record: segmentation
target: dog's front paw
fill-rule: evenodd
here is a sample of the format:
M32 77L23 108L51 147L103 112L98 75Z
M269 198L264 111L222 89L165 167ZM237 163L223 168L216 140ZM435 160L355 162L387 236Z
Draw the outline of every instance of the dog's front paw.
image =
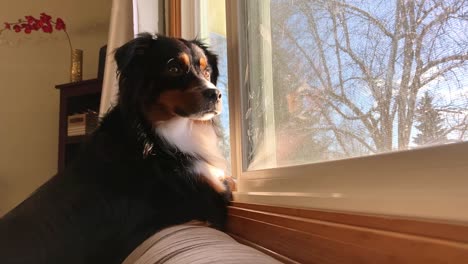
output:
M222 179L222 182L225 187L225 192L224 190L223 194L227 202L231 202L233 199L233 197L232 192L237 190L237 185L236 180L231 177L226 177Z

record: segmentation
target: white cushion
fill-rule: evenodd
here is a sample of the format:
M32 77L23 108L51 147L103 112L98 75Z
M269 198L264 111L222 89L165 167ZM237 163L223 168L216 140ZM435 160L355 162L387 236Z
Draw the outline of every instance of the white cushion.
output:
M170 227L163 230L155 234L144 242L131 253L122 264L154 264L158 263L173 264L202 264L213 263L240 264L253 263L257 264L272 263L281 263L273 258L257 250L239 243L228 235L215 229L195 223L187 223L187 224Z

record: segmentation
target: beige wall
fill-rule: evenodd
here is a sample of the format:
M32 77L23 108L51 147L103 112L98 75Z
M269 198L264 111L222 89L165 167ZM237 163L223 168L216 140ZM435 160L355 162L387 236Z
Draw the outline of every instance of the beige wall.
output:
M44 33L35 31L30 35L5 31L0 34L0 217L25 198L41 184L56 173L57 167L59 93L53 86L69 81L70 52L64 32ZM4 21L14 21L25 15L38 16L42 11L50 14L53 18L60 17L65 21L74 46L84 50L83 79L96 78L99 48L106 44L111 6L111 0L49 0L39 1L17 0L0 2L1 28Z

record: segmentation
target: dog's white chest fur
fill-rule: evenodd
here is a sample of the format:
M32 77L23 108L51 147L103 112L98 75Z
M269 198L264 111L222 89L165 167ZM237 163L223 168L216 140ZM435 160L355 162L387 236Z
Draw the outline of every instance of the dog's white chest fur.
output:
M155 132L164 138L169 143L173 145L183 152L200 158L200 160L196 161L191 169L194 172L199 174L207 178L209 184L219 192L226 190L220 179L224 179L225 160L219 151L216 132L213 127L209 122L194 121L186 118L178 118L180 117L169 120L170 121L159 122L156 127Z

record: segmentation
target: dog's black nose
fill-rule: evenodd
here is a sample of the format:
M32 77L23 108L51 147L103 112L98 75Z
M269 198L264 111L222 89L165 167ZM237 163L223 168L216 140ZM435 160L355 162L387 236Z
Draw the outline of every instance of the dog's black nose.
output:
M207 90L203 91L203 96L208 99L213 101L217 101L217 100L221 99L222 96L220 91L217 89L205 89Z

